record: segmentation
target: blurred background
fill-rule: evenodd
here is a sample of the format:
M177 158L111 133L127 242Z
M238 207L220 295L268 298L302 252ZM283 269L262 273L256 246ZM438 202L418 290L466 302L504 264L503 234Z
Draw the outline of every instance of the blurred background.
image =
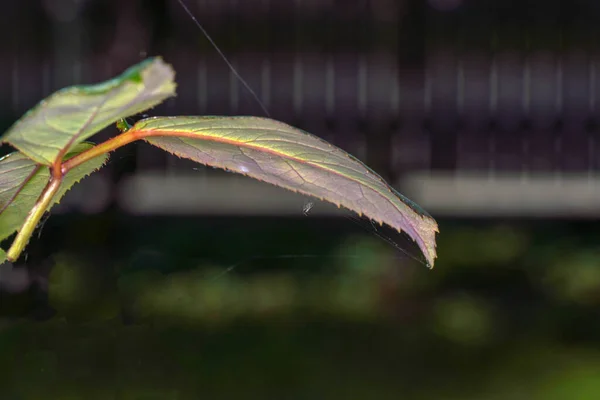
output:
M0 392L2 399L179 399L220 398L341 399L597 399L600 395L600 231L596 226L600 210L600 3L592 0L187 0L188 6L274 117L324 138L360 158L439 221L437 266L429 271L410 239L317 201L306 215L308 199L253 180L179 160L140 142L113 153L109 165L74 188L39 229L21 261L0 266ZM262 110L176 0L12 0L0 5L0 132L43 98L63 86L104 81L149 56L161 55L177 70L178 97L148 112L152 115L264 115ZM93 139L101 141L117 133L111 126Z

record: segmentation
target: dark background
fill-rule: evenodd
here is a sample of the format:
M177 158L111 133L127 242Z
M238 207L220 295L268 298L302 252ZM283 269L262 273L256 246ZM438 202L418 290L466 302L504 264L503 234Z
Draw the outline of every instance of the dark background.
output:
M600 4L593 0L395 0L228 0L187 1L191 10L266 106L271 116L322 137L357 156L436 217L440 226L437 267L428 271L417 248L405 237L318 202L306 217L302 211L307 199L252 180L179 160L142 143L117 150L106 167L74 188L44 223L17 264L0 266L0 393L3 399L75 398L122 399L271 398L298 399L596 399L600 394L600 274L597 221L600 209L598 121L600 117ZM177 71L178 97L148 112L152 115L265 115L258 104L229 69L177 1L13 0L0 5L0 132L41 99L65 85L101 82L149 56L162 55ZM117 132L112 126L93 138L101 142Z

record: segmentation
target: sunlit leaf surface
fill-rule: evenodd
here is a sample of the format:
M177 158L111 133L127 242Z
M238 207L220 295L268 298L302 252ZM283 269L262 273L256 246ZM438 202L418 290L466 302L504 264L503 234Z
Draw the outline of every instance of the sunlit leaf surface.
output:
M7 238L21 227L28 213L34 205L49 180L50 174L48 167L41 166L21 153L14 152L0 159L0 240ZM83 178L101 167L106 161L108 156L104 155L95 158L71 170L63 179L62 184L51 205L56 204L72 186ZM92 147L91 143L80 143L66 156L69 158Z
M294 191L322 199L364 215L380 223L385 223L399 231L404 231L416 242L423 252L429 265L433 266L436 255L435 235L438 230L436 221L417 205L391 188L381 177L358 160L342 150L315 136L275 120L253 117L157 117L140 121L132 127L133 133L144 137L148 142L178 156L190 159L203 164L239 173Z
M51 165L65 148L72 149L74 145L83 141L102 129L118 120L143 111L160 103L175 93L174 70L160 58L151 58L133 66L117 77L100 84L70 87L57 91L28 112L10 128L2 138L3 142L9 143L40 164Z

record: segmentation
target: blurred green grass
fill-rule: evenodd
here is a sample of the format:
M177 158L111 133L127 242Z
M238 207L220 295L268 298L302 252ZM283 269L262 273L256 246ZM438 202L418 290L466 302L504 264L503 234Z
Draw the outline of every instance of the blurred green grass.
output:
M49 301L57 316L44 322L5 316L0 332L0 392L3 399L196 399L201 398L374 399L596 399L600 393L600 327L597 311L600 300L600 273L597 250L589 236L551 234L551 230L506 223L482 224L448 224L439 238L439 261L433 272L405 258L399 260L397 250L371 235L351 235L328 249L332 257L321 260L306 259L303 263L326 263L325 269L308 265L302 273L294 268L261 268L223 273L228 266L205 260L190 268L165 267L153 255L132 262L131 256L113 260L94 259L69 249L53 255L55 263L49 278ZM19 297L3 295L0 310L5 310Z

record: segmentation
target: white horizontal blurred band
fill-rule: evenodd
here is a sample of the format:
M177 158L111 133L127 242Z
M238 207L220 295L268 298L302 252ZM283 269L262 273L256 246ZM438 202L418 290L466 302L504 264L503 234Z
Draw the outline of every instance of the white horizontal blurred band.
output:
M312 199L290 191L246 177L232 174L211 177L200 174L185 174L169 175L164 174L137 174L124 180L121 184L117 199L121 208L133 214L192 215L273 215L302 216L305 202L312 202L319 205L310 209L310 215L335 215L343 212L332 205Z
M431 213L437 216L471 216L492 217L496 216L519 217L562 217L587 218L600 216L600 175L571 174L555 175L548 174L532 175L512 175L464 174L426 173L414 173L402 180L401 186L409 197Z
M503 175L492 177L486 174L437 174L426 172L411 174L402 179L397 186L406 195L435 216L516 217L600 217L600 176L574 175L555 176L551 175ZM229 174L218 176L196 175L138 174L123 181L118 194L118 202L125 211L140 215L156 214L167 215L263 215L302 216L304 206L310 198L245 177ZM310 209L310 215L341 215L347 213L327 203L314 201L315 206Z

